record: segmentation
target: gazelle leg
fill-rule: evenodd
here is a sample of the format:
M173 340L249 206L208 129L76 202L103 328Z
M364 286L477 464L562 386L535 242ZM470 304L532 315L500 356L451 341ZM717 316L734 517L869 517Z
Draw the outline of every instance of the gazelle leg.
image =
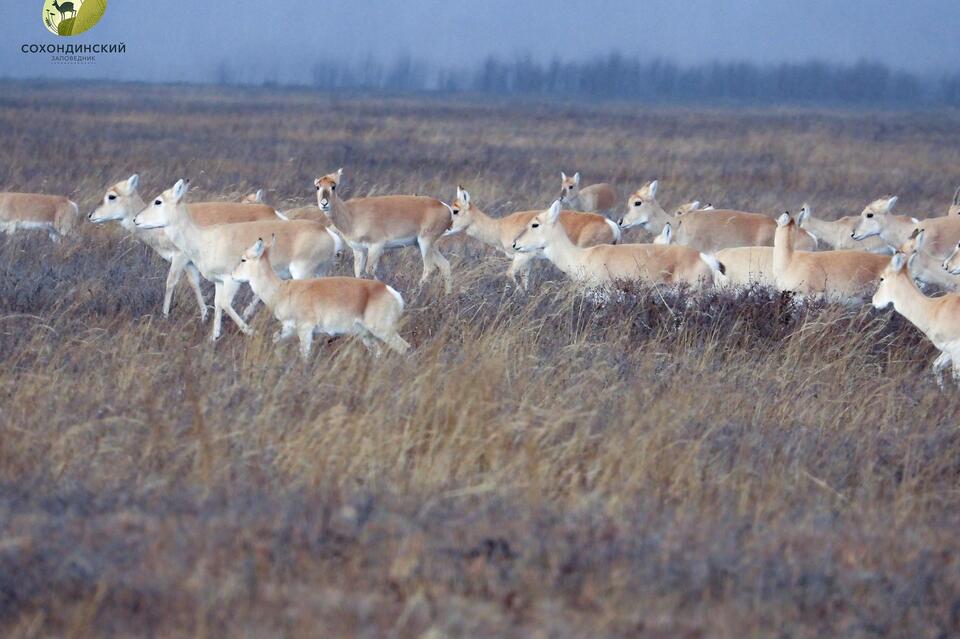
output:
M222 295L222 300L223 311L235 322L242 332L248 335L254 333L249 326L237 313L231 305L241 283L229 278L223 282Z
M169 317L170 309L174 291L190 259L182 253L178 252L172 257L166 281L165 295L163 306L163 313L164 317Z
M361 245L350 245L353 252L354 266L355 277L360 278L366 267L367 259L367 251L365 247Z
M950 365L952 361L950 355L945 352L941 352L939 356L934 361L932 366L934 375L936 379L938 387L942 389L944 388L943 372L946 367Z
M273 343L279 343L290 338L296 330L296 326L295 322L287 320L282 323L282 328L275 333L273 337Z
M314 328L314 325L304 324L297 328L298 335L300 342L300 353L304 360L308 359L311 351Z
M222 312L223 308L222 304L223 298L223 282L216 282L215 285L213 326L212 330L211 341L215 341L221 336L222 318Z
M189 283L194 292L201 314L201 322L205 322L208 313L208 309L204 299L200 283L200 275L198 270L192 262L186 265L185 269Z
M260 301L260 298L254 294L253 298L244 310L242 316L245 321L249 321L249 320L253 315L257 308Z
M431 246L432 256L432 260L436 267L440 272L444 283L445 293L449 295L452 291L452 277L450 265L448 261L435 246Z
M520 289L526 291L529 283L529 277L533 262L535 258L532 254L517 253L514 256L507 274Z
M366 273L375 279L379 260L382 255L384 248L384 244L379 243L377 244L371 244L368 248L368 262L366 268Z

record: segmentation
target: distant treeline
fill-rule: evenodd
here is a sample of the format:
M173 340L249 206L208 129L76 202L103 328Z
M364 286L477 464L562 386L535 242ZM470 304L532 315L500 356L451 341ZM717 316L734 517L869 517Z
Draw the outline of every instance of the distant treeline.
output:
M647 60L614 53L582 62L551 61L542 62L523 56L510 59L491 57L469 70L446 70L403 56L390 65L370 60L356 64L325 62L314 64L305 83L322 90L375 90L393 92L479 93L500 96L580 97L584 98L686 103L713 101L752 103L803 103L896 106L943 104L960 106L960 72L939 77L921 76L891 69L880 63L865 60L852 65L831 64L818 61L761 65L744 62L716 62L684 67L661 59ZM228 66L222 65L215 74L216 83L234 83ZM268 73L266 84L277 83ZM244 78L241 83L250 83L251 78Z

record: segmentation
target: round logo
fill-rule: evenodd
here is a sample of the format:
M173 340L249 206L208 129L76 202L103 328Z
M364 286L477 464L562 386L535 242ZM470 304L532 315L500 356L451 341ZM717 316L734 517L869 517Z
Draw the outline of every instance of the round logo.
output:
M97 24L106 11L107 0L44 0L42 17L44 25L51 33L61 36L73 36L85 32Z

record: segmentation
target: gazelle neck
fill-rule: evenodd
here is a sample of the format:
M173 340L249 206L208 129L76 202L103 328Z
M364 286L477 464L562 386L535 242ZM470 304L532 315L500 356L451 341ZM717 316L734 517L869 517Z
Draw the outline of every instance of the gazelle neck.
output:
M894 286L891 297L895 310L905 317L925 334L929 334L929 326L930 306L935 303L934 299L926 297L917 287L908 269L904 269L899 273L897 273L892 284Z
M145 204L137 191L135 191L130 196L130 206L127 210L126 215L120 221L122 227L129 232L134 232L137 230L133 219L142 211L146 208Z
M169 239L179 248L192 258L197 258L200 253L201 236L205 230L194 221L186 203L182 202L176 205L175 212L170 224L163 228Z
M817 239L819 241L823 241L835 247L838 245L845 235L849 236L850 232L848 228L844 234L844 229L841 228L842 222L834 221L827 221L812 217L807 217L800 228Z
M249 281L250 286L254 293L270 308L274 308L282 286L283 281L277 274L270 263L268 254L264 254L258 261L254 275Z
M583 256L586 250L575 245L569 238L558 221L550 232L549 241L542 251L544 256L562 271L573 279L582 279L582 268Z
M501 220L491 217L478 208L472 206L472 214L473 218L470 224L465 230L466 234L487 244L497 248L501 248L500 232Z
M350 235L353 230L353 215L347 203L342 200L338 193L333 192L330 202L330 219L337 230L346 235Z
M793 256L794 251L795 229L792 222L789 226L783 227L778 227L775 232L773 255L773 265L774 273L781 272L787 268Z
M916 227L916 223L912 218L905 216L888 214L884 226L879 235L884 242L891 246L900 246L910 235Z

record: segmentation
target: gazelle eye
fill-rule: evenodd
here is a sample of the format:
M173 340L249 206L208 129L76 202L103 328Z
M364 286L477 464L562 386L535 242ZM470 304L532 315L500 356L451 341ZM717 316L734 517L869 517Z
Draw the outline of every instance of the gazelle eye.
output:
M453 215L457 215L460 213L460 209L452 209L452 211Z
M112 201L117 199L117 197L116 195L111 193L107 197L108 200Z
M638 207L642 205L642 201L638 200L634 202L634 206L636 206Z
M873 213L869 213L865 216L868 218L873 218L874 216L874 214Z
M335 191L336 187L336 185L332 185L331 187L331 191Z
M533 223L531 226L531 228L537 228L539 227L539 223Z
M160 199L156 199L154 203L155 206L159 206L162 205L162 201Z
M881 282L885 281L884 280L884 278L882 277L878 280Z

